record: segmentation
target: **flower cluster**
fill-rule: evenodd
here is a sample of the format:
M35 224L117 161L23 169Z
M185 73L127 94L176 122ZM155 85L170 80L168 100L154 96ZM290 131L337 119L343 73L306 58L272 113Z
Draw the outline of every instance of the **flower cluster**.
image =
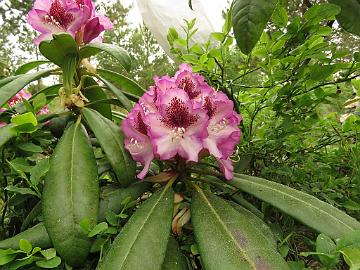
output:
M100 35L104 30L108 30L112 28L112 23L107 17L96 12L95 7L92 0L36 0L32 9L28 14L28 22L33 28L42 34L34 40L34 43L38 45L42 41L52 39L52 34L56 33L65 32L69 33L76 39L79 44L86 43L93 41L101 41Z
M165 76L161 78L155 78L155 84L140 99L133 109L122 123L122 129L125 135L125 146L135 160L145 166L138 176L141 180L147 175L152 159L169 160L175 158L181 158L187 162L198 162L199 158L211 154L216 158L226 178L230 180L233 176L233 167L230 158L235 146L239 143L241 133L238 127L242 118L234 110L233 102L223 93L216 91L208 85L202 76L193 72L190 66L182 63L174 77Z
M32 96L33 95L25 90L21 90L7 102L8 107L11 108L12 108L19 103L23 102L23 100L29 100ZM46 104L37 114L37 115L41 115L48 114L49 112L48 106ZM7 124L8 123L2 122L0 120L0 127L6 126ZM4 108L0 108L0 114L6 111L8 109Z

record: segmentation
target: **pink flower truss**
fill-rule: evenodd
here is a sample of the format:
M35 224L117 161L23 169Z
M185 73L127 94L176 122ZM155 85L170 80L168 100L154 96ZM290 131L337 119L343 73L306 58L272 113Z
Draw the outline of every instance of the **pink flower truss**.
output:
M23 102L23 100L29 100L32 96L33 95L25 90L21 90L7 102L7 104L9 108L13 108L16 104ZM48 114L49 112L48 106L46 104L37 114L37 115L41 115ZM0 122L0 127L6 126L7 124L8 123L2 122ZM6 108L0 108L0 114L5 111L6 111Z
M106 17L96 13L92 0L36 0L32 9L28 14L27 21L36 30L42 34L34 40L34 43L38 45L41 41L52 39L52 34L63 32L66 32L72 35L80 43L88 43L92 41L101 41L100 34L105 30L112 29L112 22Z
M143 170L138 174L138 178L142 179L147 175L152 159L169 160L176 158L180 158L188 162L196 162L205 153L212 155L217 159L221 170L229 181L233 176L233 168L230 157L240 140L241 132L238 127L241 121L241 116L234 111L233 103L224 93L216 91L208 85L201 75L193 72L190 66L182 63L174 77L165 76L161 78L155 77L155 86L151 87L140 99L138 103L122 123L122 129L125 135L125 146L135 160L144 165Z

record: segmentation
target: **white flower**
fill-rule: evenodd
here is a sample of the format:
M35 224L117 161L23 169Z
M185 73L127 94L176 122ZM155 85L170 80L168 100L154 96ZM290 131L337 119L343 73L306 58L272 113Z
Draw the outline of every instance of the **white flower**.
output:
M170 57L170 47L167 40L168 29L172 27L176 29L180 35L184 36L183 29L180 27L185 25L184 19L189 20L196 18L195 28L198 28L197 33L192 37L191 42L192 44L199 43L204 43L208 41L211 33L220 31L223 24L222 12L228 5L227 0L192 0L192 4L193 10L191 10L188 4L188 0L137 0L137 4L145 24L150 30L160 45Z

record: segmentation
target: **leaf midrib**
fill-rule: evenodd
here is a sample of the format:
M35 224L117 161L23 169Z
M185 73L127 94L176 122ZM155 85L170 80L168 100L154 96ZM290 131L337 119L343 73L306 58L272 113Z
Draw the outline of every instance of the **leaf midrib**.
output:
M329 214L325 211L320 208L316 207L312 204L302 200L287 193L279 190L257 182L252 182L251 181L241 177L237 176L237 178L250 182L255 185L261 186L276 192L280 193L293 199L297 201L302 202L307 205L314 209L316 209L323 213L327 216L334 220L335 220L346 226L348 228L352 230L353 232L354 228L343 222L341 220L334 216ZM323 202L321 201L319 200L319 202Z
M123 267L128 258L129 255L137 240L139 236L141 231L142 231L155 209L158 204L163 197L166 192L167 192L169 187L167 185L162 192L158 199L148 213L143 223L138 230L135 238L128 249L128 250L125 255L123 260L120 265L120 269L123 269Z
M205 202L213 213L220 224L223 228L226 233L228 234L235 244L236 246L240 251L243 255L246 260L253 269L257 269L255 265L252 261L248 256L246 252L239 244L234 237L231 232L226 225L222 220L220 216L219 216L217 212L211 204L209 200L207 198L202 190L199 190L199 193L203 198Z

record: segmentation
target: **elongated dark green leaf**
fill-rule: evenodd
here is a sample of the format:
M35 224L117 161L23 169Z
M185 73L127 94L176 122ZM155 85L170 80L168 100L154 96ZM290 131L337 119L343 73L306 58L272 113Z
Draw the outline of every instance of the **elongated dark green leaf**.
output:
M164 270L189 270L188 265L185 257L181 252L179 246L177 242L173 236L170 236L168 242L167 249L164 261L161 269Z
M0 80L0 87L1 87L6 84L16 79L17 78L18 78L22 75L17 75L15 76L7 77Z
M137 211L130 219L115 240L107 254L100 263L96 270L141 270L146 269L157 270L161 270L163 260L165 256L170 230L173 210L174 193L170 185L168 185L151 196Z
M98 85L94 79L90 77L86 77L84 81L84 85L85 89L83 92L84 96L91 102L97 101L100 100L106 100L107 96L103 89ZM88 107L97 111L103 115L105 117L111 120L112 118L112 114L111 105L108 103L95 103L88 106ZM86 89L88 87L92 87L88 89Z
M39 223L33 227L26 230L10 238L0 241L0 249L9 249L7 248L15 249L19 249L19 243L20 239L24 239L30 242L31 243L33 247L48 248L52 246L52 243L50 239L43 223Z
M359 19L360 13L360 0L329 0L329 2L337 5L341 7L341 12L337 17L337 19L343 29L358 36L360 36L360 23Z
M37 60L39 61L34 61L24 64L17 69L15 73L15 75L25 74L26 73L33 69L34 69L40 66L41 65L50 63L48 62L50 61L42 60Z
M47 69L48 70L43 70L35 73L27 74L20 76L18 76L13 80L4 85L0 88L0 107L1 107L12 97L18 92L31 82L47 76L50 74L51 70Z
M243 53L248 54L250 53L260 38L261 35L275 8L278 1L276 0L233 0L232 19L232 23L234 30L235 37L238 45Z
M0 148L12 138L17 136L17 132L12 127L12 125L7 125L3 127L0 127Z
M228 184L238 188L253 195L258 198L278 208L284 212L292 216L310 227L335 239L342 237L347 233L360 228L360 223L353 218L331 205L320 200L310 195L283 185L263 179L239 174L235 174L234 180L228 182Z
M92 43L85 45L80 51L80 58L87 58L91 56L93 56L101 52L105 52L109 54L119 61L119 62L125 69L125 70L129 71L131 67L131 59L127 52L123 49L115 45L103 43Z
M136 97L140 97L144 94L145 90L138 84L134 81L127 77L121 74L112 71L101 69L97 69L97 73L102 77L117 84L118 85L126 92Z
M119 127L111 121L104 117L98 112L91 109L84 108L82 112L87 122L94 133L106 155L116 174L119 182L123 186L127 186L135 180L136 168L136 164L133 160L129 154L124 148L124 139Z
M40 52L49 60L59 66L62 67L67 56L71 55L78 56L79 52L78 46L75 40L70 34L66 33L60 33L56 34L53 34L53 39L44 41L40 43L39 48Z
M81 229L79 223L84 220L88 220L91 227L97 225L99 197L99 188L97 178L97 170L95 157L83 126L77 122L68 128L63 135L56 147L50 161L50 169L46 177L43 191L42 202L43 215L45 226L52 241L57 251L67 264L74 266L81 265L86 259L91 246L91 241Z
M105 79L101 77L99 77L101 80L111 92L113 92L118 99L123 105L126 110L131 111L132 107L133 107L130 101L124 94L121 90L120 90L114 85Z
M150 185L149 183L145 182L138 182L126 188L122 188L106 186L101 189L99 211L98 222L102 222L106 220L106 214L109 210L117 214L121 211L124 206L122 203L126 198L130 198L130 200L134 200L138 198L141 194L145 192Z
M248 221L253 224L254 229L258 230L258 234L263 234L270 244L276 247L276 241L275 237L270 228L265 222L253 213L251 212L247 209L242 206L231 201L228 201L229 204L244 217Z
M288 269L287 265L275 248L262 233L259 233L260 229L254 228L254 224L248 221L247 216L237 211L221 198L205 191L199 190L193 195L191 210L195 236L199 249L204 269L209 270L236 270L240 269L244 270L251 269L274 269L278 270L283 269Z

